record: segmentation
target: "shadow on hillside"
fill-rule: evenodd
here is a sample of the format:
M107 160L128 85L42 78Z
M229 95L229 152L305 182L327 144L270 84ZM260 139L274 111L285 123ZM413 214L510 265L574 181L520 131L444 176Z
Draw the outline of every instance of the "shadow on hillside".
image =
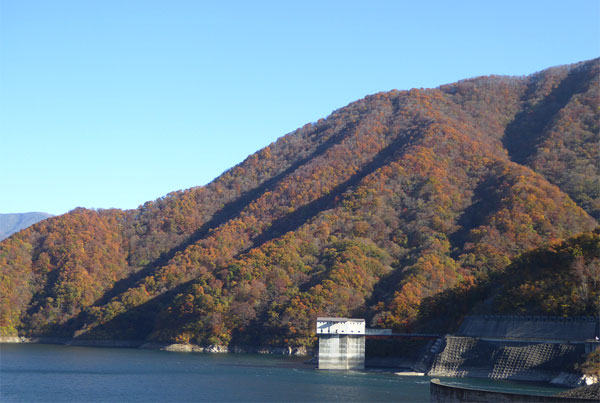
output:
M493 193L497 185L497 177L490 175L481 180L474 190L471 204L464 210L457 223L461 227L447 237L452 245L451 258L456 259L463 249L471 230L483 224L488 216L496 209L497 199L493 197ZM374 286L373 291L366 305L373 306L380 301L390 301L402 280L412 272L410 271L397 268L385 276L382 276Z
M349 128L320 146L314 153L298 162L275 177L237 199L225 207L191 237L189 241L173 249L169 253L133 275L120 281L100 299L96 302L95 306L105 305L114 297L134 286L136 281L151 273L157 268L164 264L178 252L207 235L209 231L239 213L246 206L276 184L280 180L311 159L321 154L334 143L341 140ZM387 163L397 150L407 142L407 137L402 137L393 142L382 150L367 164L350 178L336 187L326 195L303 206L291 213L273 222L267 230L259 234L254 238L252 247L242 251L238 255L245 253L249 250L297 228L322 211L335 205L337 199L345 192L359 183L362 179ZM184 286L181 285L128 312L119 316L119 318L129 318L129 314L141 318L146 317L147 307L152 307L154 303L160 306L160 301L167 300ZM75 329L84 324L87 316L84 312L69 321L71 329ZM126 326L131 319L125 319L122 323ZM146 324L140 327L145 328L150 325L142 320ZM90 333L86 338L94 335ZM116 318L110 323L115 323ZM100 328L95 332L101 332Z
M587 64L571 71L550 94L535 104L526 106L522 111L517 114L512 122L508 124L502 141L512 161L521 164L526 163L527 159L535 153L536 147L542 139L546 127L575 94L585 92L590 84L592 71ZM537 81L532 80L521 100L527 104L535 94Z
M242 254L248 251L283 235L288 232L296 230L321 212L334 207L344 194L360 183L367 175L371 174L388 163L395 153L408 143L409 139L407 136L401 136L377 153L370 162L366 163L362 168L348 179L338 185L325 195L306 204L298 208L285 216L273 221L270 227L255 237L252 241L252 246L241 252Z
M494 196L495 189L498 185L498 178L492 175L485 178L475 187L470 205L464 209L457 222L459 229L448 236L452 249L451 256L454 260L462 253L464 246L468 239L468 236L471 230L484 224L486 219L497 209L499 201Z
M340 142L355 129L356 124L349 124L346 128L333 135L321 144L309 155L295 162L286 169L273 177L261 183L253 189L243 193L236 199L228 203L214 214L210 220L205 223L199 228L184 242L164 253L158 258L141 269L133 273L127 277L116 282L113 287L107 290L92 306L105 306L110 300L126 291L159 268L165 265L177 254L207 236L209 232L236 216L248 205L259 198L263 193L273 188L277 183L300 167L317 157L323 154L331 147ZM72 318L63 326L73 332L87 321L85 310L76 316ZM48 282L46 287L49 291L55 284L56 279ZM39 306L35 305L30 308L29 316ZM318 135L328 128L323 128L314 135ZM170 294L169 292L160 296L161 299Z
M272 189L280 181L311 160L325 153L329 148L343 140L343 138L351 132L355 126L351 124L349 127L334 135L316 148L310 155L299 160L286 169L275 176L263 182L253 189L243 193L236 199L228 203L214 214L210 220L205 223L199 228L185 241L168 251L164 253L158 258L130 276L119 281L100 298L94 305L96 306L106 304L113 298L129 289L138 281L153 273L157 269L167 264L177 253L182 252L187 248L207 236L211 230L215 229L226 222L240 214L243 209L256 200L264 193ZM317 132L317 136L322 131L326 129Z
M116 316L106 323L99 325L88 331L74 338L74 340L116 340L145 341L155 328L158 314L163 310L176 295L183 292L194 280L190 280L173 288L165 293L155 296L146 302ZM69 329L72 335L84 325L79 316L68 321L63 327Z

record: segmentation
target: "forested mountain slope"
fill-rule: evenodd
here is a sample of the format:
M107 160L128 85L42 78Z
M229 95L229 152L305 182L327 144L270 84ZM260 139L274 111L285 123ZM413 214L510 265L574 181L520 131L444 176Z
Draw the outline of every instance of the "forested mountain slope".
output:
M421 326L433 299L445 290L473 285L488 275L502 272L524 253L596 228L600 210L599 179L599 60L554 68L526 77L480 77L432 89L388 92L369 96L283 137L218 177L209 185L176 192L134 210L77 210L42 222L14 235L0 244L0 324L3 335L57 335L96 339L138 339L216 344L304 345L312 342L316 315L365 316L373 324L405 330Z
M424 300L421 305L419 321L422 330L455 331L463 316L467 314L506 314L562 316L566 317L581 316L597 316L600 311L600 227L591 232L585 232L564 241L553 241L539 248L523 254L514 260L505 270L493 272L478 277L475 281L459 283L455 286Z

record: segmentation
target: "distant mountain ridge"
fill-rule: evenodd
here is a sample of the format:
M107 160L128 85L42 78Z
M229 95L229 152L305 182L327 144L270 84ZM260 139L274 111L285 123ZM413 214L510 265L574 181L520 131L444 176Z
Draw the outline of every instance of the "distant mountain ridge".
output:
M450 324L439 319L446 300L462 308L451 313L470 313L472 299L487 308L486 293L500 283L508 294L497 296L502 313L546 312L557 308L566 315L594 314L600 285L595 276L599 251L597 231L600 208L599 59L553 68L525 77L479 77L431 89L396 90L368 96L278 139L204 186L178 191L131 211L77 209L41 222L0 243L0 331L2 335L49 335L96 339L138 340L216 345L304 346L313 343L315 316L365 317L371 325L406 331L432 326L452 327L460 317L444 314ZM528 265L518 264L540 248L535 256L559 256L565 265ZM548 279L568 279L558 288ZM511 277L496 279L501 273L511 273ZM526 300L515 298L520 294L532 296Z
M19 231L47 218L52 217L53 215L41 212L31 212L27 213L18 213L0 214L0 241Z

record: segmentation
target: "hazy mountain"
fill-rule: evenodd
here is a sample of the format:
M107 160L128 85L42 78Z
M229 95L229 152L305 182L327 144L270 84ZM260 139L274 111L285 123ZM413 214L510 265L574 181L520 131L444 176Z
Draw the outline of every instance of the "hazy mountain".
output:
M470 290L481 290L486 280L506 271L525 278L526 266L513 266L526 254L541 248L553 248L572 237L595 229L599 215L599 60L552 68L526 77L481 77L435 88L374 94L333 112L330 116L285 135L205 186L175 192L132 211L78 209L35 225L0 243L0 324L3 334L47 334L97 338L190 342L201 344L307 344L313 342L315 316L365 316L372 324L406 330L433 325L438 300ZM590 300L599 294L592 272L598 246L592 242L583 253L573 246L569 253L582 255L579 283L588 291L563 299L570 287L559 288L552 297L563 302L562 312L584 314L594 308ZM525 282L520 292L547 295L550 289L543 284Z
M32 212L28 213L0 214L0 241L15 233L36 223L52 216L51 214L40 212Z

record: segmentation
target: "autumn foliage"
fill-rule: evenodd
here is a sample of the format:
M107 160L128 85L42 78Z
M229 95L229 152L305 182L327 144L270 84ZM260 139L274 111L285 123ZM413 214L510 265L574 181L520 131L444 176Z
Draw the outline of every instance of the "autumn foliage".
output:
M78 209L29 228L0 243L0 328L3 335L64 335L85 338L136 339L214 344L306 345L314 342L314 320L318 315L363 316L373 325L409 330L434 324L432 317L444 313L438 302L455 300L459 312L468 300L479 301L485 293L482 284L500 273L511 273L522 281L498 297L498 310L516 312L533 309L567 315L589 312L587 301L597 295L597 284L587 280L597 276L589 248L565 262L568 268L562 275L574 285L557 288L515 268L530 252L594 229L599 215L598 60L543 71L528 77L481 77L427 90L393 91L369 96L283 137L204 186L176 192L131 211ZM553 297L553 302L535 300Z

